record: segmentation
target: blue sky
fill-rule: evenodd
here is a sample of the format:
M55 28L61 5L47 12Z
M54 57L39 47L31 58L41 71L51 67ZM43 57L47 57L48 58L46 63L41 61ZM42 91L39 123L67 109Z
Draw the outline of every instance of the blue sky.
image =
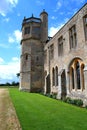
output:
M32 13L33 13L35 17L39 17L40 14L43 9L45 9L48 13L48 20L49 20L48 24L49 24L48 28L49 36L53 36L72 16L87 2L87 0L0 0L0 83L4 83L9 82L16 81L20 80L16 77L16 75L20 70L20 60L21 48L20 44L21 36L21 26L24 16L29 17L31 17Z

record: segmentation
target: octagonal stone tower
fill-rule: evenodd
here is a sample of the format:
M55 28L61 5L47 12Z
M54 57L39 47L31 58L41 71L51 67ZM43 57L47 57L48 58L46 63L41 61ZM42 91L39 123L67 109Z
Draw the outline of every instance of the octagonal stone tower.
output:
M44 68L43 70L44 64L44 43L47 41L48 37L48 14L43 10L40 15L40 18L37 18L32 15L33 16L29 18L25 18L24 16L24 19L22 23L22 32L21 49L20 66L20 90L26 90L30 92L38 92L43 90L44 78L43 79Z

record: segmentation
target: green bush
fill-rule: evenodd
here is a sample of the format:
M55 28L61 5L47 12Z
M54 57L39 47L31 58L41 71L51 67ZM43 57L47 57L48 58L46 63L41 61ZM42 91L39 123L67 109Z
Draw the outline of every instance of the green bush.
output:
M83 101L80 99L72 99L69 97L67 97L64 101L70 104L77 105L75 106L80 106L80 108L83 104Z
M83 101L81 99L77 99L75 102L77 106L82 106L83 105Z
M68 96L65 100L65 102L72 104L71 103L71 98L69 97Z
M52 98L56 99L57 95L57 94L54 93L52 96Z
M52 95L50 93L48 93L46 94L44 95L50 98L52 98Z
M85 107L87 110L87 105Z
M48 93L46 94L45 95L45 96L55 99L56 99L57 94L53 93L53 94Z

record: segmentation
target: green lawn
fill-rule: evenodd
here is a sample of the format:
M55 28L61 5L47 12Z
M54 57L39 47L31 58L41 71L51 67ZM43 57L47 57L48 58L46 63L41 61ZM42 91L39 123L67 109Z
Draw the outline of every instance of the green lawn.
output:
M10 95L15 107L18 117L20 121L21 127L22 125L22 130L87 130L87 110L85 109L70 105L60 101L43 96L43 95L31 93L21 92L17 89L15 89L11 88L13 89L9 89Z

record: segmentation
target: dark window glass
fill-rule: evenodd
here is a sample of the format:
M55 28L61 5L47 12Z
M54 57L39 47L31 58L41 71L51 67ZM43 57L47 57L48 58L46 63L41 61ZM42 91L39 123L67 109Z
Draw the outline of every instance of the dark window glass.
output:
M80 89L80 67L79 62L77 62L76 67L76 71L77 83L77 89Z
M69 29L69 37L70 45L70 49L75 48L76 48L77 44L77 39L76 30L76 26L75 25L73 26Z
M54 47L53 43L50 47L50 59L52 60L54 57Z
M74 70L75 69L71 68L72 78L72 89L74 89Z
M83 18L84 24L84 28L85 36L85 40L87 40L87 15Z
M61 56L63 55L63 37L61 36L58 40L58 55Z
M30 32L30 27L25 27L24 35L25 34L29 34Z

